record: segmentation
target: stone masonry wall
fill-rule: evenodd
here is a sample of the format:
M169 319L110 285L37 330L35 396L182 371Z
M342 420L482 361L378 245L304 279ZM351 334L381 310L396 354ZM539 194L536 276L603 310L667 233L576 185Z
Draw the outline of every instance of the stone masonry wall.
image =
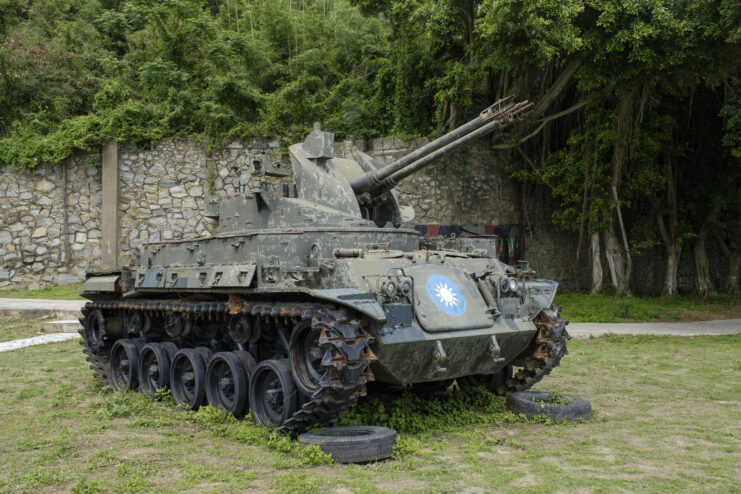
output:
M74 283L82 280L86 271L101 269L101 214L102 194L100 157L77 156L61 164L40 166L32 170L18 171L9 166L0 167L0 289L15 288L33 289L54 284ZM200 144L188 139L163 139L146 151L124 146L119 147L120 208L119 213L121 262L126 263L132 246L143 242L197 237L214 233L216 224L203 215L205 198L210 194L218 196L233 195L237 189L246 187L255 165L281 160L278 140L252 139L246 143L234 142L208 156Z
M88 163L86 157L76 157L56 166L42 166L30 171L18 172L7 166L0 168L0 275L0 288L20 287L36 288L51 284L63 284L78 281L85 270L95 269L100 257L100 216L101 198L100 163Z
M63 164L19 172L7 167L0 169L0 289L12 287L34 288L45 285L80 281L86 271L101 269L101 162L80 155ZM248 187L254 168L279 161L287 165L287 157L281 155L278 140L252 139L247 142L234 142L208 155L200 143L187 139L163 139L144 151L122 145L118 149L119 183L119 243L121 263L126 264L132 247L143 242L197 237L215 233L215 222L202 215L208 195L229 196ZM531 242L521 208L520 186L510 180L505 170L510 156L490 149L490 141L485 139L404 180L399 187L402 197L415 207L419 224L496 225L508 228L510 242L516 242L533 265L536 257L540 275L558 280L567 288L585 288L589 282L585 264L574 260L575 239L550 227L549 214L529 216L534 235ZM396 138L375 139L367 151L388 163L427 142L422 138L408 143ZM348 157L354 144L363 150L366 146L363 141L337 143L337 155Z
M254 170L254 165L281 160L278 140L252 139L248 143L234 142L208 156L201 145L189 139L165 139L155 144L150 150L139 151L124 146L119 149L120 191L120 248L124 263L132 246L143 242L200 237L216 232L216 222L203 216L207 195L229 196L246 187Z

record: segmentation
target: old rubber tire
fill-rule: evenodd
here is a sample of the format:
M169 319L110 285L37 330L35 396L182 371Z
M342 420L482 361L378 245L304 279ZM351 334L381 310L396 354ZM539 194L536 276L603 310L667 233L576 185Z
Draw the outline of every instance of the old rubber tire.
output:
M377 426L340 426L338 427L328 427L299 435L298 442L302 445L318 445L323 452L331 455L336 462L343 463L359 463L375 461L385 459L391 456L392 449L398 432L391 429Z
M522 392L514 392L507 399L507 406L512 412L525 415L530 418L538 416L546 417L557 423L561 423L567 421L574 421L589 418L591 413L591 405L589 401L580 397L568 394L559 394L561 397L572 400L569 404L549 403L555 393L524 391Z

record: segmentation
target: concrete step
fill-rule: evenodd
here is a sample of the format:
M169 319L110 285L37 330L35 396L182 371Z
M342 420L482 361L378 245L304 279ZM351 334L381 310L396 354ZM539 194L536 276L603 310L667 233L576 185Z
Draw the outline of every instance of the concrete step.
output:
M84 300L59 300L37 299L18 299L0 298L0 317L15 317L38 318L53 316L62 319L77 319L81 316L80 309L87 302Z
M58 320L46 321L42 323L43 331L45 333L77 333L82 327L78 319L67 319L65 320Z

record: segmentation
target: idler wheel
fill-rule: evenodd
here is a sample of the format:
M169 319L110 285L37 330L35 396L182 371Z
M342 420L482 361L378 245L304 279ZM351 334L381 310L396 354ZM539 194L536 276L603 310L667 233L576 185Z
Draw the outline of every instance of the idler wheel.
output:
M138 345L134 341L127 339L121 339L116 341L111 351L110 363L111 369L112 385L114 389L119 391L136 389L138 385L138 371L139 349Z
M85 324L85 336L87 341L87 345L93 353L98 354L103 347L106 335L104 318L100 310L93 310L87 317Z
M240 419L244 414L247 401L249 383L247 372L241 360L232 352L221 352L213 355L210 360L206 372L206 393L210 404Z
M138 377L140 388L143 394L149 397L155 397L158 389L165 388L169 386L171 353L172 349L168 344L158 343L150 343L143 346L139 353L138 370Z
M291 374L289 361L285 359L280 360L266 360L258 364L253 373L250 389L250 406L254 420L261 425L270 428L277 428L283 425L295 412L297 405L297 392Z
M310 321L301 321L294 330L290 339L290 368L296 387L304 394L310 396L320 387L320 383L325 373L322 363L325 351L321 348L319 341L321 330L313 328Z
M181 349L174 355L170 367L170 384L174 401L180 406L186 409L196 410L203 404L206 394L205 386L206 380L206 365L202 353L195 349L189 348L185 349Z

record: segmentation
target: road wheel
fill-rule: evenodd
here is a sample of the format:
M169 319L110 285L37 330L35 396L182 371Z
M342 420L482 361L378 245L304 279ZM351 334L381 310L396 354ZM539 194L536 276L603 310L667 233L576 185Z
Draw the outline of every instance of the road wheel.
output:
M221 352L213 355L210 359L206 373L206 393L210 404L240 419L244 414L247 401L249 383L246 370L238 357L231 352Z
M138 377L140 389L144 395L151 397L156 397L158 389L162 389L168 387L170 374L170 355L166 345L159 343L150 343L143 346L139 354L138 371Z
M250 389L250 407L254 418L257 423L268 428L277 428L282 426L295 412L297 405L297 393L291 373L289 363L287 359L281 360L267 360L259 363L255 369L252 377Z
M139 350L137 346L133 341L126 339L122 339L116 341L112 348L110 361L111 371L111 379L113 388L118 391L135 389L138 385L138 370Z
M174 401L183 408L194 410L198 409L203 403L205 399L205 381L206 369L202 355L197 350L188 348L179 350L173 358L170 367L170 384L172 391Z

